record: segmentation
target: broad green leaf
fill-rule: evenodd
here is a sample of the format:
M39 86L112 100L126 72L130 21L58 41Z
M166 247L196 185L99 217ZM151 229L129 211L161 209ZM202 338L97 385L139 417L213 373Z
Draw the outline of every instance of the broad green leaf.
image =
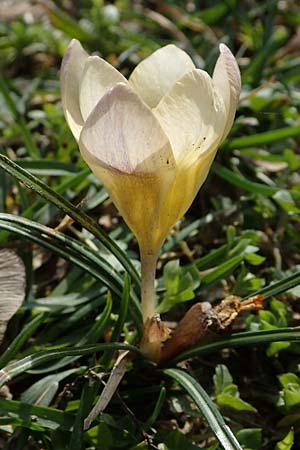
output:
M236 387L235 394L233 396L233 392L229 393L224 392L216 396L216 401L219 407L224 408L229 408L233 409L237 411L245 411L254 412L258 411L254 407L237 396L238 392L237 388Z
M241 399L237 385L233 384L233 380L230 373L228 369L225 365L218 365L216 368L214 378L213 376L214 381L216 400L218 406L226 408L230 408L234 409L238 411L247 411L256 412L256 410L253 406Z
M164 439L164 444L168 449L177 450L195 450L199 449L199 447L192 444L186 436L181 432L177 430L176 430L169 432Z
M295 406L300 404L300 388L299 384L292 384L292 383L288 385L288 387L283 390L283 395L286 408L289 409Z
M281 327L284 327L288 325L288 310L287 306L283 302L273 298L270 302L270 308L274 316L276 317L277 321L277 325Z
M261 450L262 442L262 429L260 428L245 428L243 429L238 431L236 435L237 438L239 442L243 447L244 449L249 450Z
M300 385L300 381L297 375L293 373L284 373L286 374L279 375L278 378L282 387L287 388L289 384L291 384Z
M113 450L114 440L113 432L107 424L102 422L95 429L97 433L99 441L99 445L101 441L101 448L103 448L103 450Z
M294 442L294 431L295 430L291 429L288 434L284 437L284 439L276 444L275 449L276 450L291 450L293 446Z
M214 386L215 390L215 394L217 395L223 392L224 388L232 384L233 380L231 375L228 369L225 365L219 363L216 367L214 376L213 377Z
M245 255L245 260L250 264L254 266L257 266L261 264L265 261L266 258L260 255L258 255L255 253L249 253Z
M167 263L164 268L163 278L166 289L166 293L162 301L159 305L157 309L157 313L162 313L166 312L176 305L176 304L188 301L194 298L195 295L193 289L193 280L192 275L188 272L184 273L180 267L179 260L174 260Z
M291 347L291 343L287 342L275 342L270 344L266 352L267 356L271 357L278 354L281 351L286 350Z

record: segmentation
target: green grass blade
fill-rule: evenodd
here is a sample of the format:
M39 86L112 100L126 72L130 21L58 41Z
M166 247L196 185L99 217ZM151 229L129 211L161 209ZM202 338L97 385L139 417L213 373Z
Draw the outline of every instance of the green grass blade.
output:
M106 303L106 304L100 317L94 324L91 328L89 332L84 337L81 342L79 342L78 346L97 341L102 335L109 321L112 309L112 298L110 292L108 292Z
M257 194L268 196L272 196L278 192L280 188L265 185L261 183L254 182L249 180L243 176L234 172L231 170L217 163L214 163L213 168L214 173L228 182L233 185L240 188L252 193Z
M69 163L53 160L23 160L19 159L18 163L21 167L29 171L30 173L41 176L73 176L79 173L79 169L75 164Z
M31 240L61 256L65 259L73 263L87 272L97 279L103 282L105 285L119 296L122 296L123 280L110 264L96 252L83 243L69 237L63 234L25 218L19 217L4 213L0 214L0 228L17 233ZM141 315L140 304L134 292L131 292L131 296L130 309L134 320L138 328L141 329Z
M242 449L237 440L230 429L226 424L221 414L209 396L199 383L190 375L178 369L164 369L164 374L172 378L180 384L192 398L206 420L222 447L226 450L242 450Z
M82 391L78 410L76 416L72 433L70 439L68 450L81 450L82 446L84 430L83 431L84 423L84 419L86 418L92 407L95 394L95 380L87 380L84 385Z
M183 352L171 361L175 363L197 356L201 356L212 353L227 348L232 348L257 345L264 345L273 342L282 341L291 342L300 340L300 327L291 328L286 328L270 330L261 330L253 332L249 332L235 333L225 339L221 339L207 344L199 344Z
M160 391L158 399L156 403L153 411L151 415L146 422L143 427L143 429L146 433L149 430L156 421L162 409L166 396L166 391L165 387L162 387Z
M62 11L57 7L50 4L43 4L46 10L49 18L54 27L62 31L68 35L72 38L78 39L80 41L85 43L89 43L93 42L95 38L94 38L93 34L88 32L81 27L70 15L63 11Z
M79 172L71 177L69 177L59 184L55 186L55 192L56 192L62 195L69 189L73 189L77 187L83 181L84 181L90 172L89 168L84 168ZM45 198L38 197L32 204L25 209L22 213L23 217L32 218L33 216L36 220L40 221L40 217L43 217L45 210L50 207L49 202L45 202ZM6 240L9 234L9 233L3 230L0 234L0 244ZM0 210L4 210L4 208L0 208Z
M230 149L240 149L269 144L292 137L300 137L300 125L295 127L288 127L272 130L249 136L245 136L233 139L231 139L226 147Z
M7 400L0 397L0 415L13 414L20 418L26 422L30 423L33 416L52 422L53 426L49 426L54 429L59 427L63 430L67 431L71 431L74 421L74 414L64 412L57 409L48 407L33 405L14 400Z
M138 348L131 345L120 343L101 343L103 344L89 345L76 348L66 349L51 350L39 352L12 363L0 370L0 387L8 381L14 378L18 375L48 362L54 360L70 356L80 356L92 354L98 352L104 351L109 349L114 350L128 350L135 353L140 354L140 352Z
M73 218L77 222L99 239L104 246L116 257L128 272L138 288L140 287L140 277L125 253L115 244L113 240L108 237L98 224L94 221L86 214L73 205L43 182L27 171L19 166L4 155L0 155L0 167L23 183L30 189L34 191L55 205L66 214Z
M77 348L86 345L90 344L91 345L96 343L102 335L109 322L112 308L112 300L110 292L108 292L106 304L99 318L95 322L88 332L78 341L74 343L74 348ZM33 370L31 368L31 373L37 374L57 370L67 365L72 364L80 357L78 356L71 356L62 358L58 361L42 367L43 368Z
M195 260L192 264L189 265L189 267L195 266L198 270L204 270L211 267L211 266L220 264L220 260L221 261L227 256L229 248L228 244L224 244L218 248L212 250L208 253Z
M124 283L121 301L118 318L117 322L112 333L111 341L115 342L119 340L126 318L128 310L129 305L130 293L130 280L127 274L126 273L124 279Z
M8 363L12 359L14 358L17 353L33 334L41 324L43 324L48 314L40 314L35 317L23 327L21 331L11 343L4 353L0 357L0 367L1 367Z
M9 88L6 81L2 75L0 75L0 91L4 97L5 101L13 116L17 127L22 137L29 154L32 159L37 159L41 157L40 152L32 137L32 136L23 117L19 112L15 105L15 103L11 96Z
M255 292L250 294L246 297L244 299L257 295L263 295L265 299L278 295L291 289L300 284L300 271L295 272L283 279L270 284L269 285L262 288Z
M78 326L84 317L85 317L105 302L104 297L100 290L98 296L92 300L88 301L84 306L78 308L69 316L59 323L55 322L46 330L42 336L39 336L38 345L40 345L49 342L55 342L57 338L68 330ZM51 299L51 295L49 298Z
M99 260L98 264L90 258L83 254L84 246L83 244L81 249L82 253L76 249L76 244L74 243L70 244L70 238L65 236L65 245L59 239L56 231L50 239L45 236L49 236L49 232L44 228L44 231L36 229L40 225L35 223L36 227L24 226L25 219L13 217L11 221L8 217L4 218L4 214L0 214L0 228L14 232L44 247L61 256L65 259L73 263L87 272L113 290L116 294L121 295L121 279L115 274L113 277L106 271L104 264L100 272L101 261ZM109 269L108 264L107 269Z
M207 274L202 277L201 280L200 289L205 288L210 285L217 282L218 281L225 278L234 271L235 268L244 260L244 256L242 255L237 255L222 263L217 267Z
M120 335L123 329L127 314L129 305L130 293L130 282L129 278L127 274L125 274L124 283L120 307L119 312L118 319L113 329L110 341L115 342L119 341ZM108 368L114 352L108 351L104 353L102 360L102 365L106 368Z

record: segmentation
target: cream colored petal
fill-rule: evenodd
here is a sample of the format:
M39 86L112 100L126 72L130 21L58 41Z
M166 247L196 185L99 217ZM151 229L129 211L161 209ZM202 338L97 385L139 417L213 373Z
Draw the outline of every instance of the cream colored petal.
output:
M129 82L133 88L148 106L152 108L156 106L164 95L170 90L174 83L186 73L194 69L195 67L191 59L185 52L174 45L167 45L167 46L160 48L138 65L130 76Z
M93 160L100 165L112 168L120 172L130 174L152 174L161 168L174 166L173 154L168 139L156 118L151 111L127 85L119 83L107 92L102 98L87 119L80 136L80 145L84 158Z
M124 219L135 235L141 247L150 252L156 252L166 236L169 230L165 225L169 213L163 209L165 197L174 178L176 170L175 163L170 145L165 134L151 111L127 85L119 84L105 94L88 118L81 134L79 145L83 157L95 175L101 179Z
M213 75L213 81L224 101L227 113L227 117L222 140L224 140L228 134L232 126L239 100L241 89L241 78L239 68L235 58L227 46L223 44L220 44L220 55L216 63Z
M183 77L176 83L168 94L164 96L158 105L153 111L169 139L171 143L174 155L177 165L190 165L197 161L204 153L217 146L222 136L226 117L224 104L222 100L215 90L210 76L205 72L199 69L195 69Z
M126 78L112 66L98 56L90 56L86 61L80 85L80 107L82 116L85 121L98 102L109 89L118 83L121 82L127 83Z
M69 45L62 61L61 72L61 85L62 101L65 117L70 128L76 140L78 140L84 121L80 110L79 99L79 88L84 66L87 59L88 55L83 49L79 41L73 39Z

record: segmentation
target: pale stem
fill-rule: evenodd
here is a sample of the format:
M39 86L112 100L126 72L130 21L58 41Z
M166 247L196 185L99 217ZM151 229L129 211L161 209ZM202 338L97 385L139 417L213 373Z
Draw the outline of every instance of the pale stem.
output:
M143 322L145 323L147 319L153 317L155 313L156 306L155 285L155 279L156 267L158 255L158 251L145 250L140 247L141 269L141 290L142 308Z

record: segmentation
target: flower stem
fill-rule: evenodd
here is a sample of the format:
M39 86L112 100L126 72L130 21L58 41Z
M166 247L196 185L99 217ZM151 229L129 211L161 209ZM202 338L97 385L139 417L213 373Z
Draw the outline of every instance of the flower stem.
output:
M140 247L141 269L141 277L142 283L141 290L142 304L142 308L143 322L145 323L147 319L153 317L155 313L156 306L155 285L155 277L157 260L158 256L158 252L144 249Z

